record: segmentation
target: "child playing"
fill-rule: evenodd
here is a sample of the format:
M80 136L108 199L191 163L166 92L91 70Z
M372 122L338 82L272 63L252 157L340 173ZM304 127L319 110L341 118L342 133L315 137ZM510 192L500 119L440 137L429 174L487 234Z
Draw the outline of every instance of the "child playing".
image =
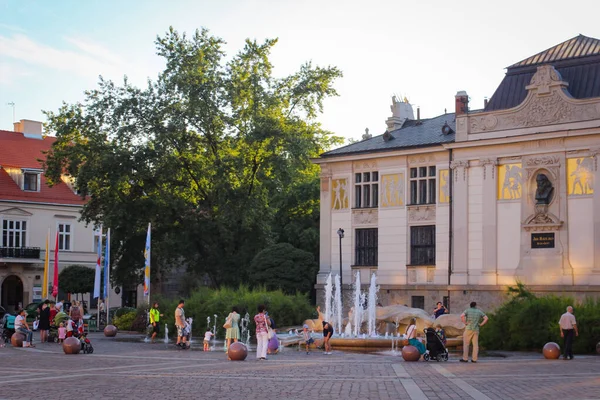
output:
M61 322L59 325L58 331L58 335L59 343L63 343L63 342L66 337L66 328L64 327L64 323Z
M311 333L308 329L308 325L305 324L303 327L302 336L303 336L303 340L306 346L306 354L309 354L309 346L314 343L314 339L312 338Z
M204 342L204 351L210 351L210 342L211 338L213 335L212 331L208 330L205 333L204 339L203 344Z

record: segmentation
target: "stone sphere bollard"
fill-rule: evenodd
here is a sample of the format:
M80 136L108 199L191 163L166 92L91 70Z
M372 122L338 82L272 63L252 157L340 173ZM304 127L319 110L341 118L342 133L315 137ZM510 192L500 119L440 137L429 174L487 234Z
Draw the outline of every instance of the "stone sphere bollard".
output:
M23 347L23 343L24 343L26 338L24 334L19 332L15 332L11 337L11 345L14 347Z
M104 329L104 333L105 337L114 337L117 335L118 329L113 325L107 325Z
M557 343L552 342L546 343L543 348L543 354L546 359L558 359L560 356L561 350L560 352L560 347Z
M69 337L64 340L62 345L64 353L67 354L77 354L79 353L81 349L81 345L80 340L74 337Z
M244 361L247 357L248 353L248 349L247 348L243 343L239 342L233 342L229 347L228 354L229 358L233 361Z
M402 356L405 361L410 361L408 362L417 361L420 359L421 355L416 347L411 345L407 345L402 347Z

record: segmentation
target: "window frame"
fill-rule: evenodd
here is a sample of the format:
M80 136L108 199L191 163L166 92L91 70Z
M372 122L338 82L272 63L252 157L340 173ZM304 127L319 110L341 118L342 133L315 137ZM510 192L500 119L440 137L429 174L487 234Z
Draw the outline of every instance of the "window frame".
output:
M424 166L413 166L409 167L408 175L409 179L410 205L432 205L437 204L437 172L438 170L436 165L426 165ZM423 201L423 197L425 197L425 201Z
M74 244L73 225L72 223L65 222L59 221L57 223L56 230L58 233L59 251L65 251L69 252L73 251ZM61 232L61 226L65 227L69 226L69 232ZM69 248L65 248L65 238L68 237Z
M417 225L410 227L410 266L436 266L436 225ZM429 238L431 243L419 243L420 240L414 240L417 239L423 239L427 237L423 236L419 237L418 231L424 231L427 229L431 231L426 234Z
M40 190L40 174L35 172L28 171L24 171L23 174L23 191L34 192L39 192ZM31 181L35 182L35 188L28 187L28 182L31 183Z
M354 209L369 208L379 208L379 171L368 171L354 172Z
M29 219L24 218L2 218L2 222L0 226L0 247L7 248L24 248L28 247L29 234L28 236ZM19 232L19 238L20 246L16 246L15 233ZM10 232L12 232L13 240L13 246L8 245L9 243ZM8 227L11 221L13 224L13 228ZM19 223L20 225L19 229L16 228L16 223ZM25 228L23 230L23 224L25 224ZM5 236L6 238L6 245L5 245ZM7 232L5 235L5 231Z
M368 266L370 267L378 265L378 228L359 228L354 231L355 236L354 245L355 245L354 258L354 266Z

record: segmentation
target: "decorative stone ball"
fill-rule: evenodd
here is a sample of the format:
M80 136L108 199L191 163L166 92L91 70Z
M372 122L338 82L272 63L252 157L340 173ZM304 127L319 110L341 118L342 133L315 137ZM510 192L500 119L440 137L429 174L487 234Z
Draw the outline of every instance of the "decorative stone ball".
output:
M600 341L596 346L596 351L599 355L600 353Z
M274 351L278 350L279 346L279 341L276 335L272 335L274 336L268 341L268 348L270 351Z
M114 337L117 335L118 329L113 325L107 325L104 329L104 335L107 337Z
M62 345L64 353L67 354L77 354L79 353L81 349L81 345L80 340L74 337L69 337L64 340Z
M560 346L556 343L553 342L549 342L544 345L543 350L543 354L546 359L558 359L560 356L561 351L560 350Z
M228 354L229 358L233 361L244 361L247 357L248 353L248 349L247 348L243 343L239 342L233 342L229 347Z
M19 332L15 332L11 337L11 343L13 347L22 347L25 340L26 339L24 334Z
M402 356L405 361L417 361L419 360L421 356L418 349L415 346L409 345L405 346L403 346L402 351Z

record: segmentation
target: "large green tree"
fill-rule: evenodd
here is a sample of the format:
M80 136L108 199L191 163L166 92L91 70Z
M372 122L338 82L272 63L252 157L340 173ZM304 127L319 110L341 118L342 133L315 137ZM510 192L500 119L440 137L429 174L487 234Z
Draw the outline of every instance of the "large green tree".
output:
M56 134L57 140L47 156L46 167L50 183L57 182L67 174L74 177L77 191L88 199L81 218L92 225L101 223L112 228L112 255L117 266L112 278L119 284L140 281L146 224L152 222L153 242L153 276L157 276L171 265L183 263L197 276L207 274L214 285L236 285L247 280L249 263L259 251L274 243L287 242L318 256L318 170L309 160L340 140L321 127L316 120L327 97L337 95L333 85L342 73L335 67L319 67L306 63L290 76L275 77L269 55L278 40L246 41L243 49L229 59L224 53L222 40L202 30L189 37L172 29L156 40L158 54L165 59L165 70L144 88L133 87L125 80L121 86L101 78L97 89L87 91L84 103L64 104L57 112L47 112L47 131Z

